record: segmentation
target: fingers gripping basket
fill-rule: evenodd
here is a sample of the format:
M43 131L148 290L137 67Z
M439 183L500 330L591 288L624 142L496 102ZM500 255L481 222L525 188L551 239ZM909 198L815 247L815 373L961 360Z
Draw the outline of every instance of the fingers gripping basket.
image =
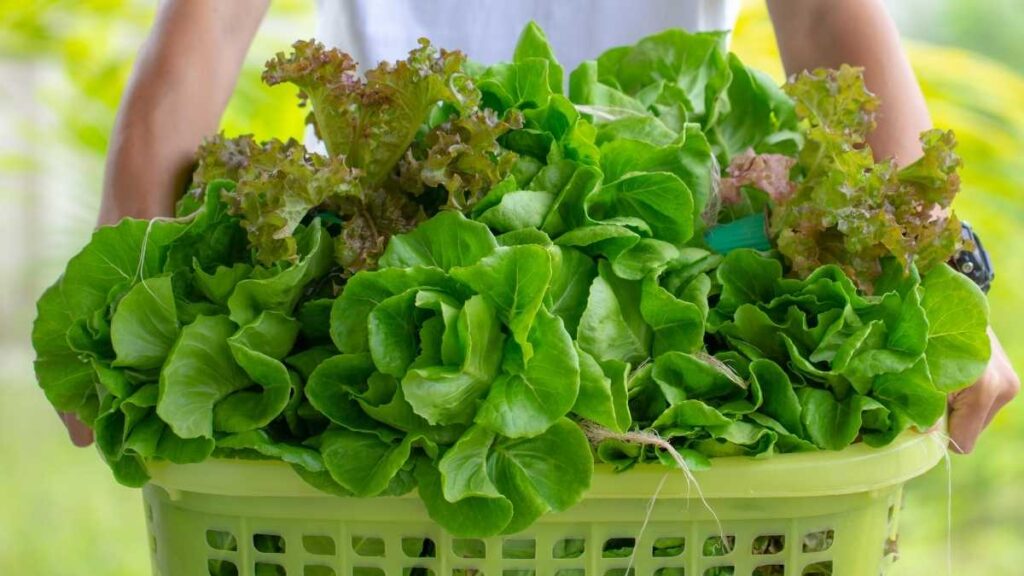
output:
M769 459L717 458L711 470L695 474L709 503L721 522L721 529L678 472L649 464L619 475L599 466L586 499L567 512L547 515L521 534L476 540L451 537L430 520L416 494L395 498L340 498L321 493L301 481L287 466L279 463L217 460L186 466L153 465L153 480L144 490L154 574L158 576L605 576L796 576L803 575L872 576L885 572L892 559L903 483L933 467L942 456L942 445L930 436L909 435L880 450L858 445L840 452L779 455ZM657 491L647 524L643 523Z

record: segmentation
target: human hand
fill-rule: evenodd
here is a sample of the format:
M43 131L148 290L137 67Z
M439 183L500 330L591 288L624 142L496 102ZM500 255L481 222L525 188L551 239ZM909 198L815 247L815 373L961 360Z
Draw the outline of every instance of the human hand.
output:
M74 445L80 447L85 447L90 445L93 441L93 433L91 429L77 418L74 413L62 412L58 414L67 429L71 440Z
M1021 386L1020 380L996 335L990 328L988 332L990 337L992 353L988 366L978 381L970 387L951 394L949 398L949 432L952 450L964 454L971 452L974 448L977 440L983 429L988 426L998 411L1018 394Z

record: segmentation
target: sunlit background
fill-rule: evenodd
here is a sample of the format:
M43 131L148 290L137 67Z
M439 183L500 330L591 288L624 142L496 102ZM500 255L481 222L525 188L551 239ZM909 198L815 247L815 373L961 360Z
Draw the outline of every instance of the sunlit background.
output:
M97 212L104 154L117 103L133 59L154 17L152 0L6 0L0 4L0 476L0 574L35 576L78 575L138 576L148 573L149 565L139 492L117 486L93 449L73 449L32 377L29 335L36 297L88 238ZM889 0L937 125L956 130L965 164L958 211L980 231L999 274L990 297L994 324L1015 363L1024 368L1024 292L1024 77L1024 13L1014 0ZM971 457L952 457L952 575L1024 574L1024 400L1010 407L994 423ZM224 120L227 133L253 132L260 136L299 136L302 116L288 88L267 89L258 82L262 62L297 38L313 34L312 0L275 0L250 56ZM902 558L893 573L899 576L942 575L947 570L947 474L942 465L909 486L900 547ZM762 1L747 1L732 42L741 59L783 80L771 27Z

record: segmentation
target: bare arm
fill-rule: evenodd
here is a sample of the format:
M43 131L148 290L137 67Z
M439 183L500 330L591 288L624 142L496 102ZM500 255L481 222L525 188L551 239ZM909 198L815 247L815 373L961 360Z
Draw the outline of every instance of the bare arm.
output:
M112 224L126 216L145 218L170 215L180 190L185 185L196 148L204 137L215 132L235 85L243 61L270 0L164 0L159 8L155 24L141 51L121 102L108 151L99 223Z
M112 224L127 216L146 218L170 215L179 192L185 184L196 148L204 137L215 132L235 85L243 61L270 0L164 0L160 5L154 26L142 49L120 104L108 151L99 219L99 224ZM92 442L92 431L71 414L60 415L75 445L84 446Z
M900 44L898 32L881 0L767 0L782 58L787 74L823 67L835 68L844 63L864 67L867 87L880 98L877 128L868 139L877 158L894 157L899 164L908 164L922 155L918 135L932 126L923 95ZM975 385L950 396L949 432L954 450L970 453L982 431L1001 408L1020 392L1020 380L994 332L990 328L989 333L992 349L992 357L986 371Z
M921 91L906 56L901 48L897 29L881 0L767 0L784 66L788 75L821 67L836 68L843 63L864 67L867 87L880 98L877 128L868 140L877 158L895 157L898 163L907 164L920 156L919 134L933 126Z

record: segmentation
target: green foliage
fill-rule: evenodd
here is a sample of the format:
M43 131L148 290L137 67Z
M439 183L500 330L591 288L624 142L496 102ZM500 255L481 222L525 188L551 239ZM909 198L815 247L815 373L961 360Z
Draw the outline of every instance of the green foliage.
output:
M62 128L60 136L69 138L78 150L102 157L105 153L115 114L142 36L151 25L155 14L155 5L135 0L89 0L82 2L69 2L65 0L42 0L37 2L6 4L0 11L4 32L0 41L0 54L27 59L55 59L68 80L70 93L51 98ZM272 3L267 18L281 26L264 27L247 57L234 94L227 108L222 126L227 133L253 133L260 137L301 138L304 112L291 106L292 95L284 91L271 90L260 82L258 73L276 48L293 37L295 28L312 27L312 12L304 1L287 0Z
M148 550L137 494L109 481L110 472L91 452L72 448L46 400L26 386L31 379L17 360L0 383L0 437L29 439L4 443L0 456L16 474L0 475L0 506L6 513L0 532L7 531L9 546L0 550L0 571L46 575L66 574L70 556L80 572L133 576L149 569ZM1009 69L964 50L906 42L936 125L954 129L962 159L963 193L958 196L957 211L980 230L1000 274L990 297L995 328L1018 366L1023 358L1021 326L1013 321L1022 305L1017 287L1022 283L1018 234L1024 219L1018 192L1024 184L1018 167L1024 124L1018 104L1024 96L1024 80ZM61 130L47 133L47 151L55 138L70 139L86 156L87 172L100 161L129 63L152 16L152 3L52 1L2 4L0 45L8 56L56 55L73 92L65 96L43 95L60 113ZM1015 454L1020 447L1020 403L1014 403L996 418L971 458L953 459L953 573L1014 573L1022 563L1018 549L1022 504L1016 484L1004 480L1024 473ZM269 89L257 80L261 64L301 29L311 29L312 3L276 0L271 6L271 25L261 31L225 117L226 133L255 132L258 137L301 137L302 110L294 108L290 89ZM947 569L946 470L941 466L906 489L907 505L901 514L900 560L892 569L893 575L933 574ZM906 9L932 40L939 34L956 33L955 46L989 50L980 43L1020 40L1005 2L964 4L953 17L946 2ZM743 61L783 78L763 1L746 3L731 44ZM946 397L931 391L922 399L909 378L890 379L883 389L915 405L928 402L942 414ZM594 271L565 276L566 296L550 310L570 305L575 284L589 287ZM240 266L223 268L221 286L233 286L226 271L234 269L242 278L249 274ZM326 348L322 346L294 362L307 365ZM1011 67L1021 50L1005 50L1005 60ZM89 215L80 226L84 238L93 223ZM76 490L68 490L61 477L74 477ZM531 235L527 232L497 239L501 243ZM11 43L31 40L15 53ZM85 197L85 189L74 192L76 202ZM766 407L770 393L762 378ZM611 445L602 444L602 452L611 456ZM884 393L877 380L874 393ZM224 437L221 445L237 443Z
M416 488L434 519L456 535L483 536L521 531L545 513L575 505L588 489L595 456L584 429L654 430L698 467L710 457L842 448L858 440L885 445L912 424L929 426L939 417L933 398L971 383L988 358L986 300L967 279L940 267L919 278L913 263L884 256L872 295L864 294L840 265L808 270L747 249L715 256L702 247L702 231L716 221L718 166L747 147L796 154L795 116L822 84L798 84L812 95L794 102L722 49L723 35L669 31L607 53L573 73L569 98L561 94L561 70L540 30L530 25L510 62L468 76L457 53L436 52L425 43L405 61L379 67L360 79L347 55L302 41L267 65L268 82L293 81L313 103L313 120L330 156L311 155L294 142L216 139L207 144L180 219L125 223L100 231L41 302L37 336L40 384L57 406L95 421L101 452L121 483L142 484L148 460L196 461L211 455L282 459L312 484L331 493L366 497L404 494ZM802 126L809 148L828 145L838 154L860 141L867 122L857 99L820 122ZM934 181L950 166L929 156L903 173L903 191L917 201L936 201ZM621 468L664 456L614 438L596 447L598 456ZM444 140L456 134L478 152L456 158ZM804 183L827 169L805 162ZM840 72L855 95L860 77ZM472 118L484 118L490 128L477 133ZM860 273L861 263L847 258L844 267Z

